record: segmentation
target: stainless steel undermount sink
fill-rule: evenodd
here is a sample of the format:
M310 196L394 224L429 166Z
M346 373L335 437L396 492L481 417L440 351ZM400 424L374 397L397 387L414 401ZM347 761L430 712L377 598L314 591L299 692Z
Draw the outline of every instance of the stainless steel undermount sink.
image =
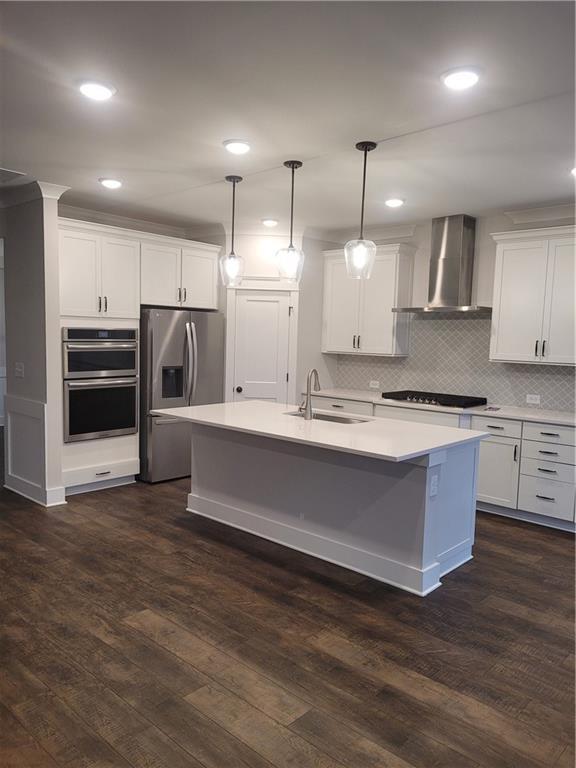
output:
M371 420L370 419L360 418L324 413L313 412L313 420L320 420L345 424L349 424L364 423ZM299 411L294 412L289 412L285 415L297 416L296 417L304 418L304 413Z

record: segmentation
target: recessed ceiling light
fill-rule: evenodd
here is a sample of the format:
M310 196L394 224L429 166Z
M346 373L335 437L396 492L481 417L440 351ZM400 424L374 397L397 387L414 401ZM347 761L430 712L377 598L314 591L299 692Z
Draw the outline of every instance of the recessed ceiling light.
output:
M250 151L250 145L246 141L238 139L233 139L222 142L227 150L228 151L233 154L240 155L245 154Z
M80 84L79 89L82 94L88 98L98 101L105 101L111 98L116 93L116 89L112 86L92 81L87 81Z
M273 228L277 226L279 222L275 219L271 218L262 218L261 223L265 226L269 228Z
M450 70L442 75L442 80L445 86L452 90L460 91L461 90L465 90L477 84L480 77L478 70L477 69L468 67Z
M398 198L391 198L387 200L386 199L385 203L388 207L392 208L396 208L400 207L404 204L405 200Z
M118 180L109 178L100 178L99 183L106 188L113 190L118 189L122 186L122 182Z

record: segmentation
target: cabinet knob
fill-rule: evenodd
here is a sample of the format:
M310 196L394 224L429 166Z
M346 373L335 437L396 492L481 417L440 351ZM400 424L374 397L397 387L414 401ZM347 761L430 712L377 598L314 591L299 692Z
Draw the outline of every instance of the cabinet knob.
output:
M242 393L243 391L243 387L241 386L237 386L236 388L236 392L238 393Z

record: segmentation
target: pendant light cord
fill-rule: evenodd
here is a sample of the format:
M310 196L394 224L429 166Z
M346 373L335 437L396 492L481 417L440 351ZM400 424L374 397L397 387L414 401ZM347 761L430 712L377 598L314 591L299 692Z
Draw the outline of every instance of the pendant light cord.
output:
M289 247L293 249L293 223L294 201L294 195L295 173L295 167L291 167L291 204L290 227L290 240Z
M364 148L363 176L362 185L361 212L360 229L360 235L359 239L363 241L364 219L365 197L366 180L367 164L367 158L368 150Z
M236 181L233 181L232 190L232 216L231 239L231 250L230 255L235 255L234 248L235 219L235 199Z

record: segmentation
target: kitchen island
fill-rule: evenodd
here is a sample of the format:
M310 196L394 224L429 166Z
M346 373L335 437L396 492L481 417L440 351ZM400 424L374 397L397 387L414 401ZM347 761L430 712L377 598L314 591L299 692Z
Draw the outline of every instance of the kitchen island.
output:
M484 432L366 417L339 415L340 421L306 420L296 414L296 407L261 401L238 402L160 410L154 413L191 421L192 459L188 511L235 527L423 596L438 587L442 576L472 558L475 522L476 485L479 447Z

